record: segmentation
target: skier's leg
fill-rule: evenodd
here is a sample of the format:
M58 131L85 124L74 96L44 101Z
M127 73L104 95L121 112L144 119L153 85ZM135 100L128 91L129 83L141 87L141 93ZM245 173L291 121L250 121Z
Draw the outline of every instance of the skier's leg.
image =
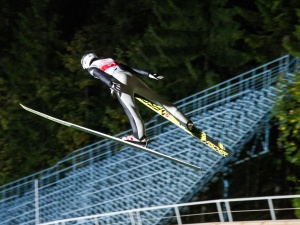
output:
M146 84L141 81L140 80L140 85L136 88L135 93L144 97L157 104L162 106L164 108L171 114L180 121L183 125L187 126L187 122L191 122L180 110L171 103L167 101L162 98L148 87Z
M134 103L134 100L131 95L124 93L122 93L120 98L118 95L118 97L120 102L123 107L125 112L129 119L133 132L133 136L139 140L145 137L145 128L144 123L141 118L140 114Z
M125 112L128 117L133 131L133 135L136 139L140 140L144 138L145 136L145 128L144 123L142 120L139 112L135 105L135 100L133 94L133 90L135 86L136 80L133 75L127 72L123 72L117 71L117 72L113 74L113 76L117 82L121 85L120 91L120 95L118 95L118 99L120 103L123 107Z

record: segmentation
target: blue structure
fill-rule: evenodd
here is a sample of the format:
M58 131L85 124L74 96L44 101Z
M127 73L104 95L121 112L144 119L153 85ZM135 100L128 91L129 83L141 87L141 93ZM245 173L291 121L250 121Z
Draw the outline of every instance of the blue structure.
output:
M147 134L155 139L149 147L163 153L180 159L204 168L204 172L197 171L156 156L112 142L104 140L77 150L51 168L0 187L0 223L4 225L17 224L37 224L62 219L138 208L187 202L199 191L203 189L216 174L223 171L227 164L235 161L240 158L241 152L246 143L257 134L265 136L262 141L264 152L268 152L268 125L270 112L277 99L276 83L280 75L286 77L295 71L299 63L298 59L292 59L287 55L184 99L175 103L182 111L187 112L197 126L219 141L234 152L231 157L224 158L190 136L180 129L156 116L147 125ZM155 224L163 222L161 218L172 212L160 212L150 212L156 220L148 223ZM262 154L254 149L247 154L250 156ZM111 223L120 223L122 218L116 217Z

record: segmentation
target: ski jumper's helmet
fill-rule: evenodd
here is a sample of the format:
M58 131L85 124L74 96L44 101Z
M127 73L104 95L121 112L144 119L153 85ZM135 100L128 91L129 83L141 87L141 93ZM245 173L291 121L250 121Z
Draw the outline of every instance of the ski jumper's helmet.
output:
M94 53L90 53L83 55L83 56L81 60L81 62L83 69L87 69L90 65L92 60L94 59L98 59L97 55Z

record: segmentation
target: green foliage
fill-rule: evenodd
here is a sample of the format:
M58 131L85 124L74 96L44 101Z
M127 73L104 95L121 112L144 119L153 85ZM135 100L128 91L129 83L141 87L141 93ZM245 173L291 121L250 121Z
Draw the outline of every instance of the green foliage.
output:
M299 187L300 181L300 148L299 150L300 142L300 83L300 73L297 73L294 78L292 82L288 82L284 79L281 80L281 87L284 91L282 92L281 97L273 111L274 116L278 119L279 123L279 129L280 133L277 141L279 148L284 149L284 153L288 161L293 165L293 169L287 179L294 183L297 188L298 186L298 191L300 191ZM294 207L299 208L300 201L298 199L293 201ZM299 209L296 214L300 219Z
M295 30L295 26L298 24L297 11L300 6L300 2L296 0L289 1L279 0L274 1L264 0L257 0L253 2L255 5L252 10L242 7L237 7L239 17L245 25L244 33L241 39L244 46L242 48L250 54L258 62L263 63L272 59L286 54L285 46L287 46L294 39L293 34ZM283 43L286 43L284 47Z
M19 105L20 102L41 109L46 110L52 107L49 101L52 97L48 96L49 90L54 91L50 93L55 94L57 90L53 83L53 79L59 72L58 64L59 60L57 51L62 48L62 44L59 38L59 33L55 28L56 18L50 15L46 20L47 12L47 1L39 1L32 0L30 6L26 8L23 12L19 14L19 22L15 28L11 31L14 35L14 41L6 48L7 53L1 59L1 72L5 82L1 82L1 90L4 94L1 99L2 109L0 113L1 147L0 158L1 162L0 171L0 182L3 183L48 167L52 158L57 154L59 146L52 138L56 136L53 130L53 125L47 126L41 121L23 112ZM52 68L57 68L54 72Z
M296 218L300 218L300 212L299 207L300 209L300 203L299 199L294 199L293 202L293 206L298 209L296 210L295 215L298 217Z
M285 153L288 160L293 164L300 166L300 151L297 146L300 146L300 133L299 131L300 127L300 123L299 119L300 115L300 73L297 73L293 82L286 83L286 81L282 81L282 86L286 88L282 96L278 102L274 110L274 114L279 121L279 129L281 133L278 139L279 146L285 149Z
M284 38L283 43L286 49L292 54L298 57L300 57L300 24L300 11L299 6L296 10L296 14L297 18L294 20L299 22L294 25L295 30L289 34L289 35Z

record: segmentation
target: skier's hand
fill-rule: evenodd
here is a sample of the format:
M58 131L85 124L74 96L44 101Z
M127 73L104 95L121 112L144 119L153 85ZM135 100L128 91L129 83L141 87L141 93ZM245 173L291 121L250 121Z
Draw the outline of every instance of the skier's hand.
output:
M156 80L159 80L165 78L161 75L153 74L149 74L149 77Z
M120 94L120 84L113 82L112 83L112 84L110 88L111 90L111 94L112 96L114 92L115 93L118 95Z

